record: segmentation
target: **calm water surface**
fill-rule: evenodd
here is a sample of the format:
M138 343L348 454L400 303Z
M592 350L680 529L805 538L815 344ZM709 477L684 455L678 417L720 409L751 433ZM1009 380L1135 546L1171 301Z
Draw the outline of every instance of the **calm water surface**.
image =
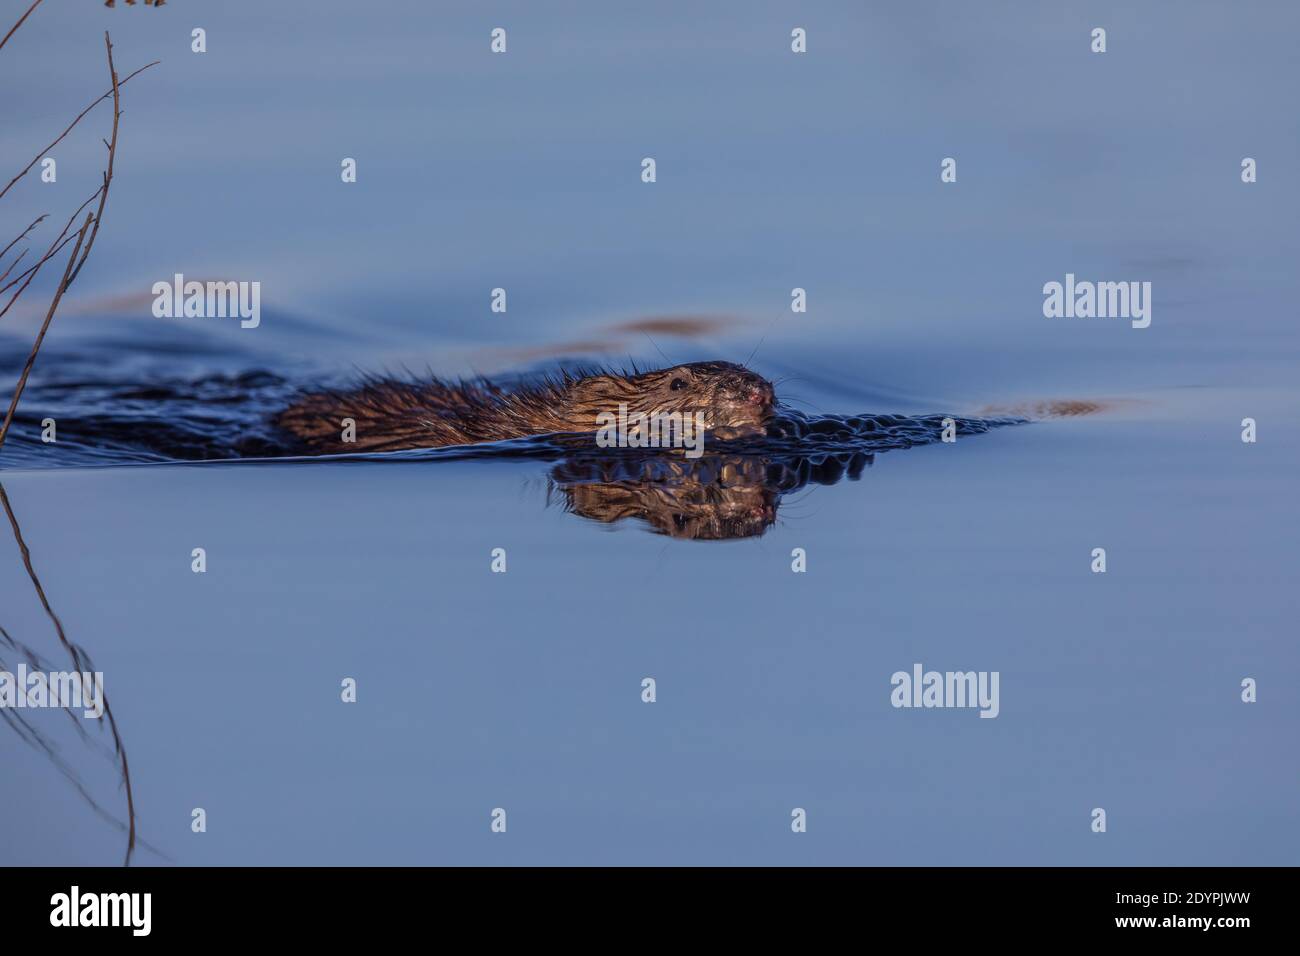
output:
M101 30L112 27L120 66L165 60L129 86L119 166L103 237L43 351L26 415L60 404L60 445L16 440L0 455L0 478L50 606L104 676L130 766L143 863L467 863L1295 864L1298 850L1296 571L1300 429L1297 353L1295 11L1267 4L1240 18L1180 4L984 13L955 2L871 13L858 4L826 4L807 17L811 54L788 54L789 12L779 4L668 5L634 13L578 6L565 22L531 4L448 12L412 1L360 20L343 4L224 4L205 12L210 52L195 56L176 18L42 12L4 51L7 76L53 60L49 94L5 94L0 155L25 158L102 86ZM539 368L559 359L663 361L747 358L805 413L979 414L986 406L1050 399L1114 400L1109 411L878 454L857 476L785 494L765 534L725 541L679 540L633 518L604 524L575 511L553 485L555 463L531 460L59 466L96 401L58 387L268 370L296 381L406 365L452 375ZM56 755L0 726L0 863L120 863L126 802L109 734L48 712L32 716ZM148 287L177 273L262 281L262 326L150 317ZM1042 284L1067 274L1154 283L1153 325L1043 319ZM919 661L931 669L1000 671L1001 715L892 709L889 676ZM0 541L0 627L56 664L66 661L14 540ZM59 185L24 184L5 211L15 222L73 197L102 160L93 131L61 152ZM38 295L0 337L4 379L12 379L37 319ZM1084 39L1095 20L1110 28L1111 53L1091 58ZM487 54L487 30L510 28L508 56ZM937 162L957 156L959 183L941 187ZM1239 183L1241 156L1259 158L1260 182ZM341 157L358 157L359 182L339 183ZM644 155L659 159L659 183L638 182ZM809 313L789 313L792 287L809 289ZM703 320L676 327L628 325L656 316ZM509 289L509 313L487 311L494 286ZM489 833L491 808L508 809L508 835ZM790 834L790 808L808 809L808 833ZM1108 549L1108 573L1088 573L1092 548ZM1244 676L1259 680L1258 704L1238 700ZM507 549L509 573L489 573L491 549ZM1105 837L1087 828L1095 806L1110 814ZM339 703L342 678L358 680L357 704ZM207 549L207 574L190 573L192 548ZM1259 442L1240 442L1242 418L1259 422ZM192 808L207 810L208 833L190 832ZM808 573L791 574L791 549L807 551ZM639 700L644 676L659 683L653 707Z

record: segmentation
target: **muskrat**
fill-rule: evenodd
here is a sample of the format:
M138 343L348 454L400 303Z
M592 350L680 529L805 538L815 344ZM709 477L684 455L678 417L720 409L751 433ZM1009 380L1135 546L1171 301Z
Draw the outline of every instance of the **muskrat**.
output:
M276 417L275 424L314 453L399 450L482 443L547 434L596 432L601 413L617 413L624 403L630 413L703 414L704 427L719 437L730 438L761 434L776 405L773 386L761 376L738 364L715 361L685 364L659 370L624 372L599 369L581 373L565 372L508 390L485 379L467 381L368 379L351 392L319 391L305 393ZM354 422L355 441L343 441L345 418Z

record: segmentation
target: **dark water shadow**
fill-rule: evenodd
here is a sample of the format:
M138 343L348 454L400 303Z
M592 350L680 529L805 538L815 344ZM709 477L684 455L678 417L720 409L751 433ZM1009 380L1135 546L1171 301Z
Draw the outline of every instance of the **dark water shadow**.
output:
M852 418L788 416L771 424L767 437L715 444L715 449L696 458L662 453L597 454L589 450L573 449L548 471L548 502L558 502L566 512L607 525L633 519L653 533L686 540L726 540L759 537L775 524L784 498L802 489L859 480L880 454L943 440L947 423L949 437L977 434L1017 420L977 420L890 416L860 416Z

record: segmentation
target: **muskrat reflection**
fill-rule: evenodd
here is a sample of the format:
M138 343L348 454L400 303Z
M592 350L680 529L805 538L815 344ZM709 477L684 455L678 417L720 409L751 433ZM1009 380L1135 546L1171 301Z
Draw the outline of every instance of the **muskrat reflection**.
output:
M874 460L872 453L852 452L805 458L780 458L744 455L708 454L693 460L678 456L659 456L607 458L584 457L566 459L551 469L548 498L559 494L567 511L608 525L624 519L640 519L654 532L679 539L720 540L761 536L775 521L782 496L812 484L831 485L846 477L855 481Z

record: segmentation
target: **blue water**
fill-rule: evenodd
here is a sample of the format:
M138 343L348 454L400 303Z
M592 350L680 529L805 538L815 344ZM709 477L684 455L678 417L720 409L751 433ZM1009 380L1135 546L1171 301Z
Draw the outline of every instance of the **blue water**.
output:
M164 60L126 86L118 167L100 243L54 321L23 412L38 422L60 382L141 382L268 370L298 380L404 366L452 375L533 370L556 360L746 360L805 413L956 414L1061 398L1104 402L1106 410L877 454L857 479L805 486L784 497L764 534L731 540L680 540L633 518L604 524L566 508L548 460L70 466L87 391L62 396L57 445L24 433L0 454L0 477L52 610L101 671L129 761L142 863L1295 864L1300 849L1295 565L1298 518L1297 154L1295 10L1283 4L897 5L661 4L635 11L597 4L465 8L396 1L375 17L348 3L227 3L201 10L42 8L0 53L3 77L44 75L43 85L0 83L0 157L19 167L105 86L101 31L111 28L120 72ZM125 854L125 791L106 727L81 740L64 714L26 713L57 746L56 757L0 726L0 862L118 864ZM96 114L58 152L59 182L26 179L0 205L12 234L41 212L73 209L98 181L106 114ZM261 281L262 323L152 317L149 287L176 274ZM1153 282L1153 324L1043 318L1041 286L1065 277ZM890 675L919 661L928 669L1000 672L1000 714L892 708ZM66 660L14 542L0 545L0 627L56 665ZM0 326L0 370L12 381L55 280L45 275ZM630 322L693 317L686 334ZM491 27L510 31L506 56L487 52ZM809 54L789 53L791 27L808 28ZM1088 52L1089 30L1108 28L1109 52ZM208 53L189 53L191 27L207 28ZM509 312L489 312L490 289L508 288ZM942 157L958 158L958 182L938 182ZM339 182L342 157L358 158L358 183ZM1259 182L1240 182L1241 157L1258 159ZM808 313L789 312L793 287L808 289ZM658 183L638 180L645 155L658 159ZM792 808L808 810L808 833L791 833ZM1258 703L1239 700L1244 677L1258 680ZM1090 832L1092 808L1107 809L1107 833ZM190 572L192 548L206 548L208 572ZM344 677L359 682L356 704L339 701ZM492 549L507 550L508 573L491 573ZM1095 547L1107 549L1107 573L1089 572ZM1240 441L1244 417L1258 421L1258 442ZM658 701L641 702L642 678L656 678ZM488 828L495 807L508 811L506 834ZM793 548L807 552L807 573L791 573ZM195 807L207 810L207 833L190 831ZM57 761L113 819L97 814Z

